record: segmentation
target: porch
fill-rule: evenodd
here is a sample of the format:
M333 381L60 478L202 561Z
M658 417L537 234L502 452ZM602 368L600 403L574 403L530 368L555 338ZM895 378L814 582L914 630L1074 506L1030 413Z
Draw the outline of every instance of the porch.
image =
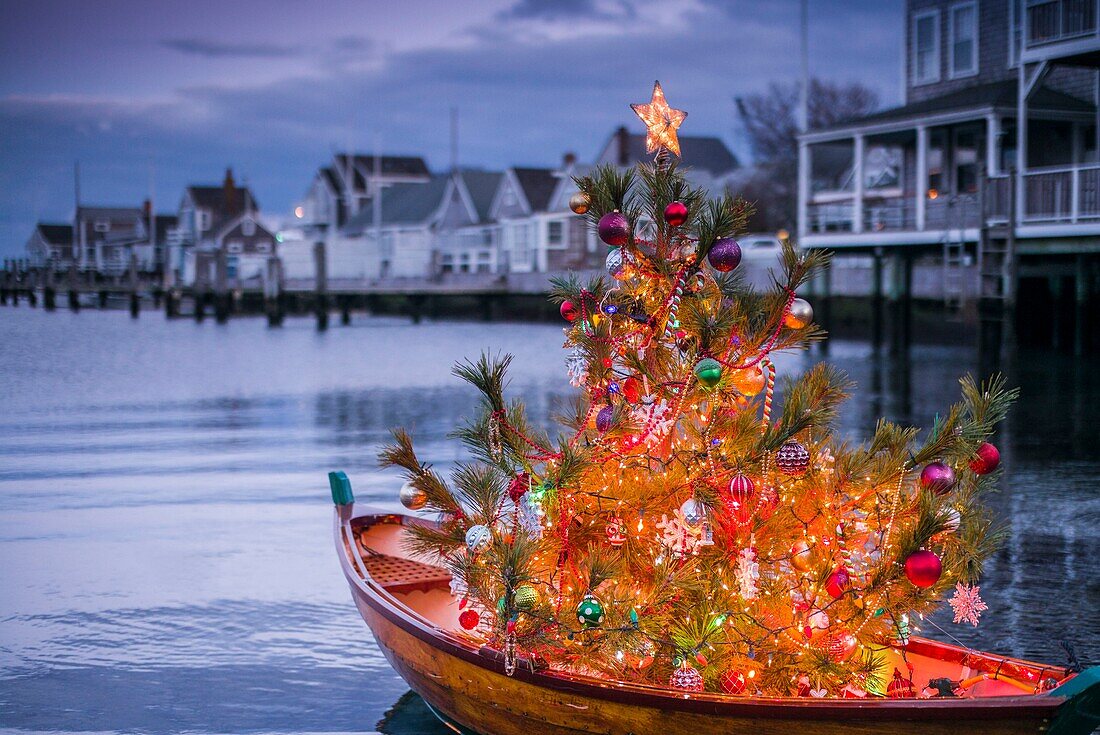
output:
M810 133L800 139L799 194L799 225L802 245L810 247L845 247L936 244L951 242L977 242L983 227L1012 224L1016 237L1100 235L1100 162L1097 155L1097 118L1095 108L1066 95L1044 90L1027 119L1024 151L1018 151L1016 118L1009 105L1015 84L987 90L990 104L958 111L912 110L923 114L904 115L906 108L868 117L846 128Z

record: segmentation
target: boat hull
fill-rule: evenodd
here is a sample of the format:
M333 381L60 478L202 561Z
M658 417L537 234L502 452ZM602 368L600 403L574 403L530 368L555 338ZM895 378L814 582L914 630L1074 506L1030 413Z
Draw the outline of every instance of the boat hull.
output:
M520 666L511 677L505 674L500 652L483 647L479 649L403 609L385 590L376 586L347 559L348 544L338 536L341 560L356 606L390 664L442 719L480 735L575 735L586 732L613 735L664 735L680 732L696 735L772 735L832 733L871 735L895 733L942 735L961 733L1014 734L1067 731L1051 726L1066 698L1047 695L1033 695L964 699L900 700L843 700L736 698L712 694L677 695L661 689L611 683Z

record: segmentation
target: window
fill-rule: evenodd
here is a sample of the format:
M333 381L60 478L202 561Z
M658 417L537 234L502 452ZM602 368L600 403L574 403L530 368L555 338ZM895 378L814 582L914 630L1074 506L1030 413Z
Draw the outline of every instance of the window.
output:
M935 199L944 191L946 183L944 175L944 162L946 142L946 135L942 129L930 131L927 155L927 195L929 199Z
M248 219L242 220L242 234L246 237L250 237L254 235L256 230L256 224L254 220Z
M226 242L226 249L228 253L239 253L243 252L243 242L239 240L232 240Z
M978 32L977 15L977 6L973 1L950 7L949 24L950 50L950 77L956 78L974 75L978 70L978 49L977 36Z
M107 219L97 219L94 223L94 232L105 233L110 230L110 221Z
M256 243L256 251L259 253L270 253L272 244L270 240L264 240Z
M211 216L209 211L205 210L196 210L196 224L198 232L201 233L209 229L211 225Z
M976 128L959 128L955 130L954 142L955 192L960 194L976 192L978 187L979 133Z
M940 75L939 12L934 10L916 14L913 19L912 58L912 80L914 85L931 83L939 81Z
M561 245L563 241L563 223L559 220L558 220L548 222L547 238L550 245Z

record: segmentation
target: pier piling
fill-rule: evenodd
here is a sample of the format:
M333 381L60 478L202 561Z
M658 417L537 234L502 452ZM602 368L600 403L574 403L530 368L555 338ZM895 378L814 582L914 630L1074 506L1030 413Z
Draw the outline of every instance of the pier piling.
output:
M316 317L318 332L327 330L328 322L327 273L326 252L324 242L319 241L314 244L313 252L316 278L315 285L314 309Z

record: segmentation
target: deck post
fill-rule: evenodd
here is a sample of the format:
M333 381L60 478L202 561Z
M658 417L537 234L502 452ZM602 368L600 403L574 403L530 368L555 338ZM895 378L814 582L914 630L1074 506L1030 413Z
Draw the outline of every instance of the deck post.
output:
M325 331L328 326L327 277L327 269L325 243L317 240L314 244L313 250L315 269L315 301L314 305L318 331Z
M876 247L873 252L872 287L872 298L871 302L872 314L872 345L876 352L881 346L882 342L883 320L883 247Z
M864 154L865 142L864 135L860 133L855 135L853 143L853 181L854 187L852 233L863 233L864 173Z
M991 113L986 116L987 137L986 144L986 159L985 166L988 176L996 176L1000 174L1000 164L998 153L999 147L998 145L1001 134L1001 125L1000 117L995 113Z
M139 318L140 310L139 281L137 267L137 258L136 254L131 253L128 275L129 287L129 307L131 318Z
M338 301L341 315L341 323L344 327L350 325L351 321L351 301L352 297L348 295L342 295L338 297Z
M1026 178L1028 155L1027 147L1028 137L1027 110L1027 96L1028 92L1026 64L1021 60L1018 66L1018 85L1016 139L1016 207L1017 219L1009 224L1014 227L1022 224L1026 216Z
M1089 278L1088 266L1084 253L1077 253L1075 260L1075 318L1074 341L1074 355L1078 357L1082 356L1087 348L1088 336L1086 329L1088 320Z
M67 276L68 296L68 305L70 310L74 312L78 312L80 308L78 290L79 286L78 281L78 277L75 265L71 265L68 270Z
M230 302L228 290L228 262L227 251L223 248L219 248L215 255L215 266L214 302L216 323L223 324L228 321L230 310Z
M264 305L269 327L281 326L285 316L285 306L282 291L282 267L281 260L276 256L271 256L267 260L263 275Z
M43 292L43 305L45 310L53 312L56 308L56 292L55 279L56 275L54 265L52 262L47 265L43 274L44 283Z
M917 230L922 232L925 228L928 181L928 154L929 134L926 126L920 125L917 130L916 174L915 191L915 221Z

